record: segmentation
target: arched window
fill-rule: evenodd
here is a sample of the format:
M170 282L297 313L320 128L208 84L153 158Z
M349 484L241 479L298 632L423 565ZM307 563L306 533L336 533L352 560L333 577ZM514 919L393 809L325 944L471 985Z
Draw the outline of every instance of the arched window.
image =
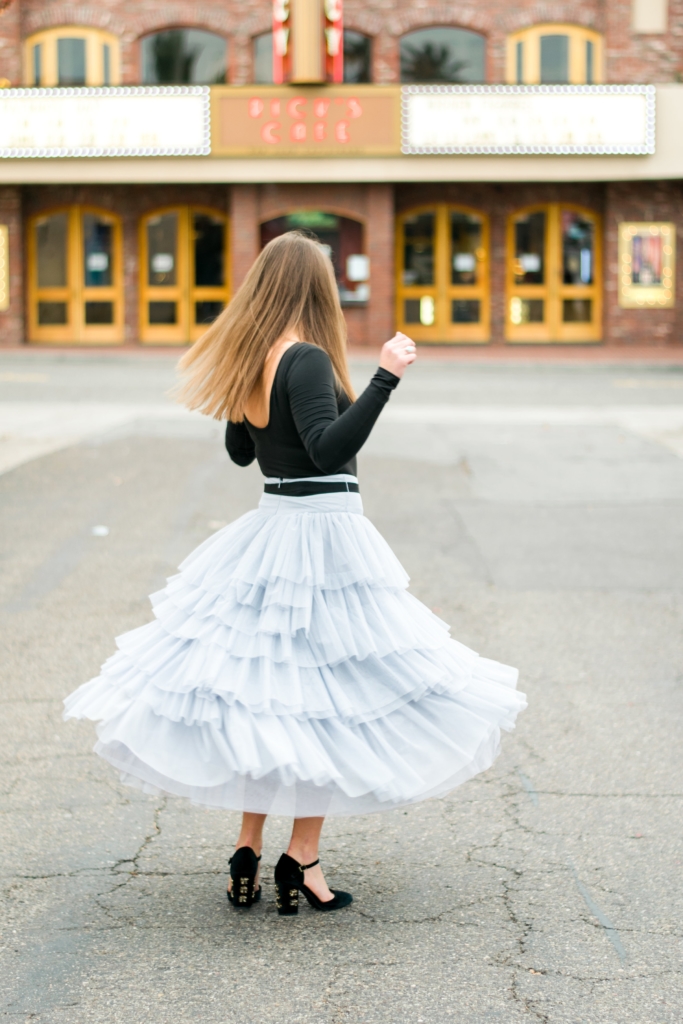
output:
M400 44L401 82L408 83L450 82L455 83L479 83L485 81L485 38L476 32L449 27L431 27L412 32L402 37Z
M119 84L120 78L119 43L117 37L108 32L77 26L63 26L36 33L28 37L24 44L24 83L30 86L51 87L106 86Z
M186 343L199 337L220 313L229 299L228 268L227 220L223 214L210 208L172 207L156 211L143 218L140 228L140 336L142 341L150 343Z
M255 83L262 84L271 84L273 81L273 32L266 32L254 37L253 40L253 78Z
M397 328L420 342L487 342L490 335L490 300L489 265L490 232L488 218L483 212L466 207L436 204L404 212L399 216L397 226L397 245L396 314Z
M372 42L370 37L352 30L344 29L343 37L344 47L344 82L352 84L357 83L368 83L372 81L371 62L371 50Z
M507 44L507 81L511 84L594 84L603 82L603 41L600 33L575 25L549 23L537 25L509 36Z
M123 310L122 236L120 219L110 212L87 207L74 206L40 213L29 220L27 245L29 294L29 339L33 341L101 343L124 341Z
M274 238L290 230L301 229L308 231L317 239L331 259L342 305L351 306L368 302L370 292L369 279L369 262L364 253L364 230L361 222L326 211L304 209L261 223L261 246L265 245Z
M225 82L227 71L227 43L224 37L204 30L181 28L174 28L161 31L144 37L141 42L142 81L146 84L212 84Z

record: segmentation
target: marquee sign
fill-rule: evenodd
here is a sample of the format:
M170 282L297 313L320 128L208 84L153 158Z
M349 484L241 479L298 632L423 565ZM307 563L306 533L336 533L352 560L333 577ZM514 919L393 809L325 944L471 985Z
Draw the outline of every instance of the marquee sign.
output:
M184 87L9 89L0 91L0 157L60 157L185 156L210 154L209 107L209 90L206 86Z
M647 155L655 152L655 86L448 86L411 86L402 88L402 152L408 154L551 154L555 155L596 154Z
M356 86L284 87L213 87L212 92L212 154L220 156L293 156L398 155L400 151L400 95L396 87Z

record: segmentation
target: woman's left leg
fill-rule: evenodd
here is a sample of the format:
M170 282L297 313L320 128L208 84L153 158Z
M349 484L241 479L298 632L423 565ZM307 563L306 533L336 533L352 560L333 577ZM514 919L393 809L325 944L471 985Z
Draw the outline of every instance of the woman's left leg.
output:
M244 812L242 817L241 830L235 846L235 850L245 847L250 847L259 858L262 853L263 829L267 815L248 812ZM258 870L253 888L258 889L259 883L260 869ZM232 878L228 883L228 892L232 891Z

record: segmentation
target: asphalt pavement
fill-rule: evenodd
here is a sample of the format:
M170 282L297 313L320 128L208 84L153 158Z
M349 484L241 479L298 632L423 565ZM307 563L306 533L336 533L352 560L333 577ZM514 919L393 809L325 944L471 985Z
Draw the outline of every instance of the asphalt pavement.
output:
M487 656L518 666L529 706L492 769L445 798L381 815L327 821L320 855L330 884L354 893L353 907L328 917L305 907L295 919L278 918L271 871L286 842L289 821L273 817L266 826L263 901L246 913L234 912L225 899L227 864L239 817L133 791L93 754L93 723L63 723L61 698L97 672L119 634L151 619L148 596L207 535L256 505L262 483L257 468L238 469L226 457L219 425L180 410L165 396L174 380L174 359L167 355L60 354L39 350L0 354L0 823L0 1015L9 1021L61 1024L547 1024L679 1024L683 1018L683 758L682 586L683 574L683 371L661 365L546 365L419 361L399 387L359 460L364 508L410 572L412 591L452 625L452 635ZM373 367L358 361L353 374L361 387Z

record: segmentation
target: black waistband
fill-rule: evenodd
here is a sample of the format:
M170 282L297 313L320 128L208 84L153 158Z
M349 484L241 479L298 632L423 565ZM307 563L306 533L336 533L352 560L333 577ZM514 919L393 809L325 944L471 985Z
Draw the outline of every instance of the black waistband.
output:
M323 481L303 480L286 482L279 484L265 483L264 488L265 493L299 497L328 493L347 492L359 493L359 487L357 483L341 481Z

